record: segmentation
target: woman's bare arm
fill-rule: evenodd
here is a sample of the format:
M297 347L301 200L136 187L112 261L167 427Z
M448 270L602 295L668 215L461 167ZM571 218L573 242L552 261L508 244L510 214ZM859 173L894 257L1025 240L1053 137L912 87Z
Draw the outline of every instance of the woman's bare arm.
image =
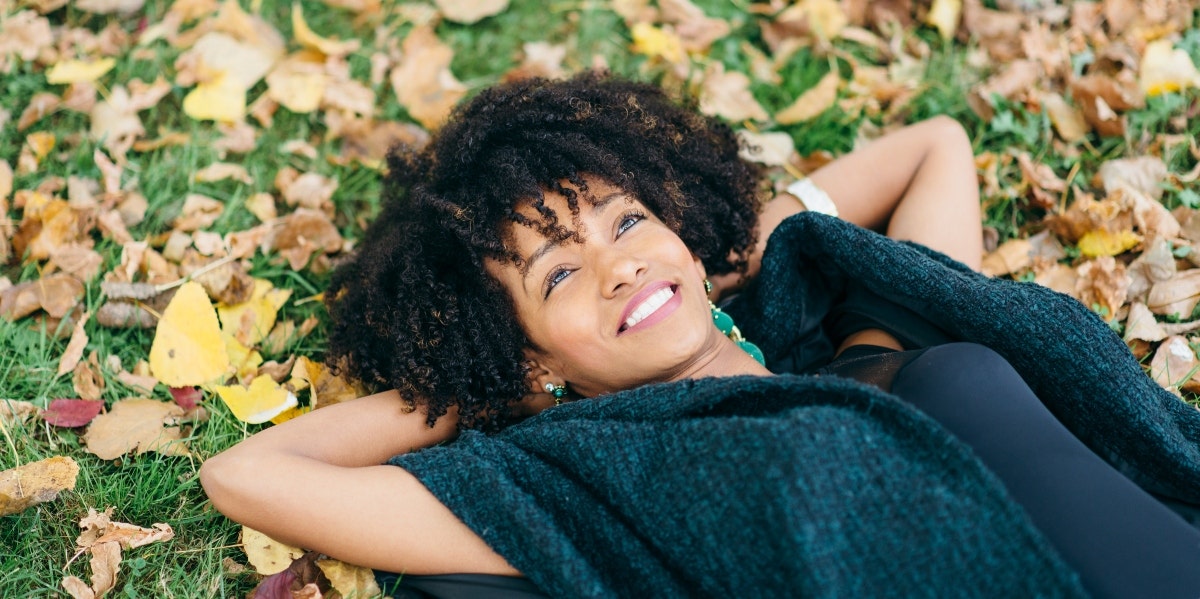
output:
M884 136L859 149L840 157L811 174L812 181L829 194L843 219L858 225L883 232L893 238L914 241L944 253L978 270L982 251L982 231L977 178L971 144L961 125L949 117L939 116L909 126ZM762 252L771 233L786 218L803 210L800 203L789 194L781 194L765 205L758 222L758 244L751 258L749 278L757 274ZM712 278L719 292L733 287L737 274Z
M515 575L516 571L438 501L416 478L401 468L381 464L392 456L454 438L457 415L452 412L439 419L433 428L426 426L423 411L409 411L393 390L331 406L264 430L202 464L199 477L214 506L226 516L279 540L366 567L409 573L472 572Z

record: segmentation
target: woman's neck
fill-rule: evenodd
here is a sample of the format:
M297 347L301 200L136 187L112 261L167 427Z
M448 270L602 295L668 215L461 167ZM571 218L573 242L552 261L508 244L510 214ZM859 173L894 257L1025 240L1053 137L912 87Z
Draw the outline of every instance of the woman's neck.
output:
M743 375L769 376L773 374L744 350L731 340L722 336L716 343L712 350L704 354L692 364L670 380L679 380L691 378L720 377Z

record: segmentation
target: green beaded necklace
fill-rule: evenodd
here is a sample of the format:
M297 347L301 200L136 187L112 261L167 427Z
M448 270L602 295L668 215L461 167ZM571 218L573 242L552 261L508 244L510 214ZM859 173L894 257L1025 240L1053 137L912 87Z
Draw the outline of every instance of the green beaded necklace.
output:
M745 339L738 328L735 324L731 316L723 311L710 301L710 306L712 313L714 323L719 330L738 345L741 349L745 351L759 363L765 366L765 359L763 354L759 347Z

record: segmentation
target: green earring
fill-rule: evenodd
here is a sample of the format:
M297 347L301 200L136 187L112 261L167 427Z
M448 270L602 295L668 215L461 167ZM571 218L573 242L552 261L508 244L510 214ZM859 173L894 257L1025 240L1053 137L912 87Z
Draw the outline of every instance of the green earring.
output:
M547 383L543 386L546 392L552 395L555 401L555 405L561 405L566 394L566 389L564 385L556 385L552 383Z
M746 352L758 362L765 366L765 358L760 348L745 339L731 316L723 311L710 301L710 307L714 323L720 332L724 334L738 345L742 350ZM711 283L705 278L705 288L711 291Z

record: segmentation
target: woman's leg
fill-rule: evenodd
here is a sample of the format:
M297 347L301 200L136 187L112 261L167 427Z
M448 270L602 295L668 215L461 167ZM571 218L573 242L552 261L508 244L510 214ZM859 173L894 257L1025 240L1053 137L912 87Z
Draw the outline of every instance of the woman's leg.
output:
M1081 576L1085 587L1097 597L1152 597L1156 599L1200 597L1200 533L1102 460L1066 429L1041 403L1008 362L989 348L976 344L956 343L930 348L901 368L893 379L890 391L921 409L974 449L1065 559Z

